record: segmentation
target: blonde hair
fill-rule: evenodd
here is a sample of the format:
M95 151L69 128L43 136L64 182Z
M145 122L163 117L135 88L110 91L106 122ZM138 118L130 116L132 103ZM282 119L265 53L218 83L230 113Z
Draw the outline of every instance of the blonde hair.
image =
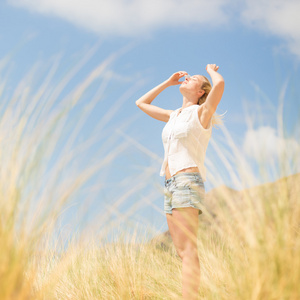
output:
M203 91L204 89L204 93L198 100L198 105L202 105L206 100L208 95L212 88L211 84L208 78L202 75L200 75L202 78L202 86L200 87ZM224 114L220 115L219 115L215 113L214 114L212 118L212 125L215 127L217 127L217 125L221 125L223 124L223 120Z

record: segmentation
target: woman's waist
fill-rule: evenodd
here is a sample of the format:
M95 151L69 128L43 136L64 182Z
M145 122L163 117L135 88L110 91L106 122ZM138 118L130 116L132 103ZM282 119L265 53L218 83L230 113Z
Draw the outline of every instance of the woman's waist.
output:
M166 168L166 172L165 180L168 180L175 176L180 176L180 174L187 174L189 176L199 176L201 177L198 167L190 167L182 169L178 171L172 176L169 170L169 166L167 164Z

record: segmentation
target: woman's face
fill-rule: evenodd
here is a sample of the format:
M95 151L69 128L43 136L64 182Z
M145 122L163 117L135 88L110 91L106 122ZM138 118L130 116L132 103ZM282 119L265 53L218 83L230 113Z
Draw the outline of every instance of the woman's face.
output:
M180 91L185 94L186 93L187 93L200 97L204 92L205 91L201 90L202 83L202 79L201 75L194 75L184 80L180 87Z

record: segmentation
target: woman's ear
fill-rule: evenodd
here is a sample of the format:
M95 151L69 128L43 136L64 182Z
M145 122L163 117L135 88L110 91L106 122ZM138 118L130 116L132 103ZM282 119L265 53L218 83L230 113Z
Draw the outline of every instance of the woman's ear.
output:
M198 98L202 97L205 93L205 91L204 90L200 90L199 92L198 90L198 95L199 97Z

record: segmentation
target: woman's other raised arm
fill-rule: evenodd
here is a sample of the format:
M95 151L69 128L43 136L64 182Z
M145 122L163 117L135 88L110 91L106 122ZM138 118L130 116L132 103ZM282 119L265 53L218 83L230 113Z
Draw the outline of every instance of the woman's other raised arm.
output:
M220 101L222 97L224 89L224 85L225 85L223 77L217 72L219 68L219 67L214 64L208 64L206 68L206 69L212 80L212 88L208 95L206 100L203 105L203 111L200 118L201 118L201 123L203 124L207 124L215 112Z

